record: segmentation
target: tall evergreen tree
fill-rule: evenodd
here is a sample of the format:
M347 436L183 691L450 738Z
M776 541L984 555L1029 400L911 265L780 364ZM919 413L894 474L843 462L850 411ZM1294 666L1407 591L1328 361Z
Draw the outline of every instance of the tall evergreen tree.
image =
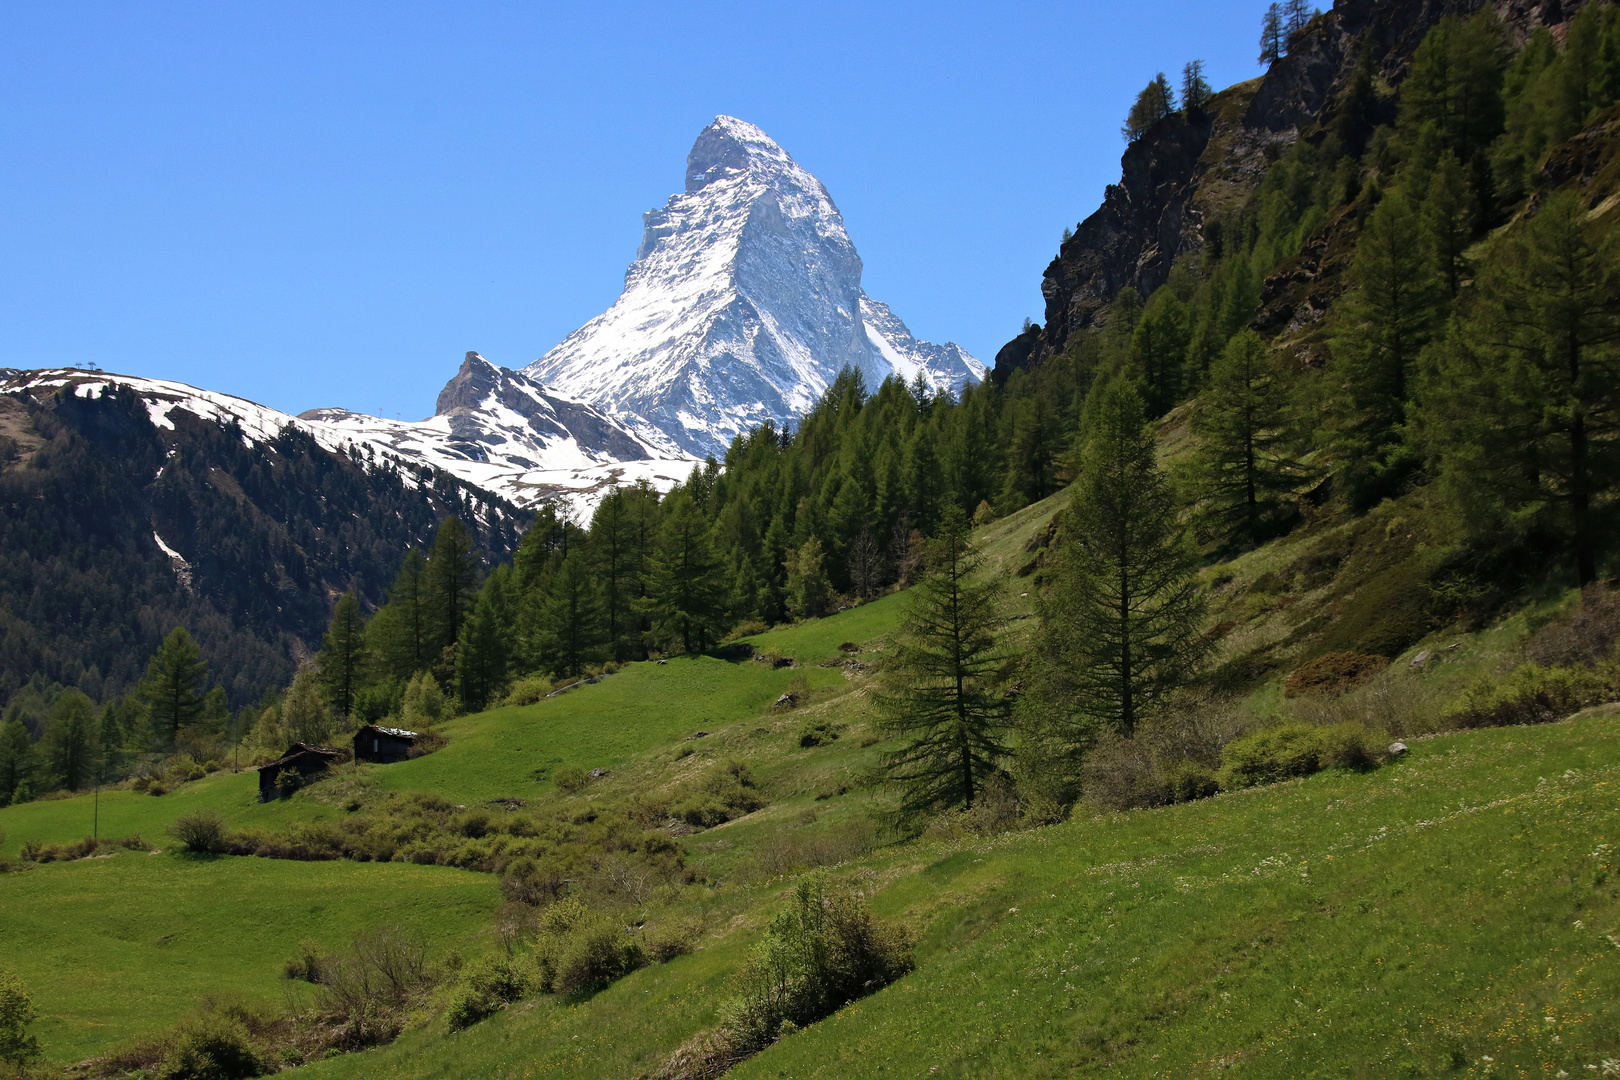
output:
M1279 3L1272 2L1263 16L1262 31L1260 39L1260 53L1258 63L1263 66L1270 65L1280 59L1284 52L1283 12Z
M1223 539L1255 544L1264 539L1277 515L1280 502L1299 481L1300 467L1290 452L1290 430L1287 386L1279 364L1260 335L1248 329L1235 336L1210 370L1208 381L1190 423L1199 445L1193 465L1201 512L1211 531Z
M1193 60L1184 65L1182 76L1181 99L1181 108L1190 114L1201 112L1213 97L1213 91L1204 73L1204 60Z
M1440 159L1430 178L1429 185L1420 212L1424 232L1433 252L1436 273L1449 299L1455 299L1470 271L1465 253L1472 244L1479 213L1476 199L1465 169L1454 153L1447 151Z
M1397 191L1385 197L1366 223L1351 269L1354 287L1340 302L1330 370L1330 413L1325 431L1344 492L1354 506L1362 509L1390 493L1410 472L1417 460L1404 434L1413 373L1418 354L1433 336L1442 295L1429 246L1424 241L1419 221L1406 198Z
M427 669L435 655L427 562L418 550L412 549L407 554L389 591L387 601L366 625L369 644L390 678L407 681L414 673Z
M1011 427L1006 453L1007 467L1002 496L1003 507L1009 512L1054 494L1060 487L1060 463L1065 450L1060 417L1047 394L1036 394L1007 405Z
M1545 528L1568 543L1582 587L1596 580L1599 557L1612 530L1615 495L1620 483L1620 259L1611 235L1597 242L1589 236L1586 209L1576 194L1561 194L1549 199L1527 225L1506 237L1481 270L1476 303L1453 320L1450 337L1424 387L1424 421L1442 465L1443 482L1459 506L1484 528Z
M790 552L787 564L787 601L790 612L798 619L815 618L827 614L833 598L833 590L826 571L823 547L818 538L811 536L804 544Z
M1005 582L983 573L983 554L972 545L971 529L960 507L946 508L936 538L929 543L925 568L908 601L895 654L885 670L887 689L879 698L884 733L904 741L901 747L884 757L883 770L899 789L901 814L914 815L942 807L970 806L1006 754L1008 701L997 677L1007 657L998 637L1008 621L1000 606Z
M648 598L656 620L666 633L679 640L685 653L704 652L722 631L718 624L724 604L720 562L714 551L707 521L684 488L671 493L651 567Z
M163 739L166 745L172 746L180 730L201 720L204 708L203 690L206 666L192 637L183 627L175 627L155 652L137 689L137 695L149 711L153 733Z
M365 686L369 677L371 657L365 634L365 622L357 596L352 591L341 597L335 606L333 615L316 657L316 664L327 700L336 715L347 722L353 711L356 697Z
M470 710L483 710L506 683L509 669L507 590L512 571L503 565L490 575L464 622L456 654L457 691L464 706ZM576 549L574 562L582 558Z
M591 658L601 641L602 607L600 595L582 552L575 551L564 560L552 582L550 596L545 608L543 623L549 665L554 676L577 677Z
M1282 13L1282 27L1285 41L1306 26L1312 16L1312 12L1305 0L1285 0Z
M1169 288L1162 288L1153 294L1132 334L1128 357L1135 374L1142 380L1144 401L1150 417L1162 416L1177 404L1181 397L1183 371L1191 341L1192 329L1187 308Z
M36 766L34 748L27 727L16 717L0 725L0 806L28 800L32 793L32 782Z
M439 527L427 567L430 625L433 633L434 655L457 642L467 610L475 600L478 584L478 560L470 536L459 519L451 515Z
M53 705L49 725L46 730L44 740L47 762L55 781L69 790L76 791L98 780L99 732L94 706L86 695L76 689L62 693Z
M1176 106L1174 92L1164 72L1159 72L1139 94L1128 114L1120 132L1127 142L1133 142L1159 121L1174 112Z
M628 659L628 633L632 624L640 567L639 553L635 546L635 527L629 502L630 497L624 489L615 488L604 497L592 517L589 541L594 573L601 586L601 609L605 636L615 660Z
M1137 390L1129 381L1117 378L1098 386L1088 407L1088 434L1081 473L1061 529L1064 537L1050 591L1041 601L1042 632L1032 687L1042 728L1062 743L1080 748L1100 729L1131 735L1139 721L1186 681L1202 654L1200 627L1204 606L1194 578L1196 561L1179 523L1173 495L1155 460L1154 443Z

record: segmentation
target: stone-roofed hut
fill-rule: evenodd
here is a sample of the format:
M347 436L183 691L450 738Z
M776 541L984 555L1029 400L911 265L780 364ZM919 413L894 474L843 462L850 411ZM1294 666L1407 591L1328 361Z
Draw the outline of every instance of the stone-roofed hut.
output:
M354 736L353 743L354 756L358 760L383 763L397 762L407 759L418 737L417 732L375 725L368 725L359 729Z

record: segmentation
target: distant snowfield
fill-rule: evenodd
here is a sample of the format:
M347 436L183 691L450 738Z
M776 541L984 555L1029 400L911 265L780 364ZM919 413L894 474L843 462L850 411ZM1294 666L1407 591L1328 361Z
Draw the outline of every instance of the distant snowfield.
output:
M327 451L346 452L356 447L402 464L427 465L528 508L550 499L577 520L586 521L603 495L613 488L645 481L662 493L688 477L697 459L671 456L616 462L582 448L577 440L561 437L527 439L528 466L493 455L485 461L456 448L459 441L452 432L453 416L441 415L419 422L405 422L331 410L318 411L332 419L301 418L244 399L171 381L72 369L9 371L0 377L0 393L17 394L33 389L69 388L77 397L95 397L112 384L130 387L141 398L154 425L173 431L177 410L218 425L236 422L247 445L262 445L289 427L307 432ZM511 410L503 419L515 429L529 430L526 419ZM407 471L402 476L413 487L416 479Z

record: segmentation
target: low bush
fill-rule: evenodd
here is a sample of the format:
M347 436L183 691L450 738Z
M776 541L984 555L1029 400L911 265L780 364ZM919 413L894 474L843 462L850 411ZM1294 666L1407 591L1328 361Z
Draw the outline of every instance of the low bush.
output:
M500 704L507 706L521 706L533 704L546 697L554 687L553 680L541 675L529 675L516 680Z
M1221 790L1233 790L1310 774L1327 768L1369 769L1382 760L1384 735L1354 721L1323 727L1294 723L1286 723L1259 731L1230 743L1223 756L1223 766L1217 777Z
M1235 741L1226 747L1218 779L1221 789L1232 790L1312 774L1321 768L1322 747L1317 728L1304 724L1286 723L1259 731Z
M188 851L198 854L213 854L226 850L226 831L224 817L216 811L204 810L185 815L175 820L167 830L168 835L180 841Z
M845 1004L884 987L911 970L913 941L904 927L877 921L857 893L831 888L818 876L799 882L786 909L776 916L733 980L738 995L721 1007L719 1027L688 1042L666 1061L657 1075L664 1078L713 1076L770 1045L779 1038L828 1016Z
M1620 640L1620 592L1594 584L1584 591L1579 604L1575 609L1541 627L1526 646L1526 656L1530 661L1548 668L1576 665L1594 665L1614 656L1616 640Z
M698 783L687 788L672 801L671 814L695 828L713 827L764 807L769 803L758 790L748 766L732 761L717 767Z
M811 723L808 723L801 727L799 735L799 744L801 748L812 748L830 743L839 739L839 733L833 724L825 719Z
M1446 718L1448 726L1459 730L1540 723L1558 720L1590 705L1614 699L1616 691L1616 673L1608 668L1555 667L1547 668L1533 662L1519 666L1504 677L1483 676L1467 689Z
M459 1030L478 1022L499 1011L508 1004L522 999L531 988L529 976L516 961L505 956L494 956L466 969L450 1001L447 1017L452 1030Z
M623 926L602 915L585 920L574 927L568 936L568 942L556 965L555 989L566 995L582 995L597 992L631 971L644 965L645 957L640 942Z
M205 1014L178 1027L164 1052L162 1064L155 1074L156 1080L238 1080L266 1075L274 1070L260 1049L255 1046L245 1025L233 1018L212 1014Z
M589 776L584 770L576 766L567 766L557 771L554 781L558 789L570 794L576 794L583 790L589 783Z

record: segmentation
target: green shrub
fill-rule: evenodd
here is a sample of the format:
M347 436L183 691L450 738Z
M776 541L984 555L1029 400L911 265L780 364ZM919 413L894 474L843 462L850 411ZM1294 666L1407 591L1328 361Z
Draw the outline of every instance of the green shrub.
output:
M557 899L566 883L567 873L554 859L523 856L513 860L505 869L500 884L501 893L506 900L534 906L551 903Z
M266 1075L273 1070L253 1043L245 1026L236 1019L206 1013L192 1021L179 1025L165 1049L162 1064L156 1075L157 1080L238 1080Z
M1369 730L1365 725L1355 722L1345 722L1317 729L1320 748L1320 763L1322 768L1346 768L1360 770L1375 767L1384 757L1385 737L1383 733Z
M1221 789L1232 790L1314 773L1322 767L1322 745L1318 729L1309 725L1289 723L1259 731L1230 743L1223 753L1223 765L1218 778Z
M541 675L529 675L516 680L501 703L506 706L522 706L532 704L546 697L554 687L553 680Z
M204 810L181 816L167 828L168 835L180 841L188 851L199 854L217 853L225 850L226 844L225 820L218 811Z
M696 784L688 787L676 797L672 804L671 813L693 827L708 828L747 814L766 806L768 802L759 791L747 765L732 761L719 766Z
M819 875L800 881L786 910L777 915L734 979L739 996L721 1007L720 1038L736 1059L760 1051L785 1033L822 1019L850 1001L882 988L912 969L912 938L903 928L875 920L863 900L852 892L831 890Z
M567 766L557 771L554 782L559 789L570 794L576 794L584 789L589 783L589 776L584 770L576 766Z
M1212 796L1217 793L1219 786L1215 773L1204 766L1189 760L1184 760L1163 771L1165 790L1172 802L1185 802Z
M827 744L839 738L839 733L831 722L824 720L808 723L801 728L799 735L799 744L801 748L810 748Z
M465 1028L486 1018L513 1002L520 1000L530 989L530 979L515 961L505 956L495 956L470 967L463 972L461 981L452 997L447 1015L452 1030Z
M1611 699L1615 693L1614 675L1611 671L1572 667L1545 668L1535 663L1526 663L1502 678L1484 676L1471 685L1447 718L1450 727L1465 729L1543 723L1563 718L1589 705Z
M570 995L594 993L604 988L617 979L643 965L645 959L640 943L626 928L603 917L595 917L575 926L570 933L568 944L557 965L555 985L559 993Z

